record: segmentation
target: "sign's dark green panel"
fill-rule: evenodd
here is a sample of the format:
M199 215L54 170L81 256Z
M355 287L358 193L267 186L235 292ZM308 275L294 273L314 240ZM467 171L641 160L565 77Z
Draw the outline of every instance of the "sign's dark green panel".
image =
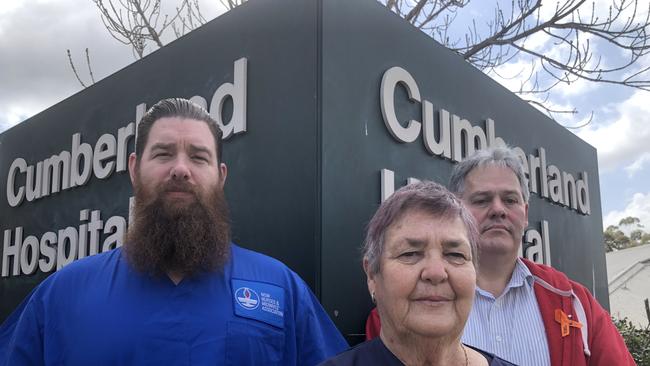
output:
M72 134L81 133L81 142L93 147L103 134L117 135L118 129L135 120L137 104L145 103L148 107L162 98L202 96L210 104L214 93L223 83L234 83L235 60L247 58L245 103L247 131L229 138L224 145L224 157L229 169L226 191L232 214L234 240L243 246L269 254L283 261L299 274L314 289L318 288L319 243L316 234L320 216L317 190L319 145L316 86L319 78L315 65L318 52L317 31L317 1L254 1L224 15L182 38L0 135L0 193L1 232L11 231L11 244L15 244L15 227L22 227L22 238L32 235L40 240L44 233L72 227L79 231L81 209L100 210L102 222L113 216L128 217L129 198L132 193L127 171L115 172L105 180L91 176L86 184L11 207L5 195L9 170L15 159L22 158L31 166L65 150L72 152ZM38 271L33 275L0 277L0 320L4 318L46 274ZM226 98L222 119L227 122L233 113L233 98ZM17 173L14 189L25 185L27 174ZM128 142L129 151L134 150L132 137Z
M492 119L496 136L500 137L507 143L537 157L539 147L544 149L547 163L573 175L577 180L579 172L587 172L590 214L586 215L532 193L530 202L529 225L548 241L552 265L591 289L603 305L608 306L607 282L602 241L602 227L596 150L445 48L374 1L323 1L322 91L323 115L323 207L322 300L327 309L336 310L338 327L346 334L361 333L368 310L371 306L360 257L365 226L381 201L381 169L393 171L395 189L405 184L408 178L429 179L446 185L454 163L452 159L430 153L425 146L422 129L413 143L398 142L384 122L380 97L381 80L389 69L400 66L415 80L421 101L409 101L408 88L401 84L396 87L393 103L399 121L405 126L410 118L423 122L423 105L428 101L434 113L434 127L440 124L439 110L443 110L487 131L486 120ZM549 236L543 234L542 221L547 221ZM450 144L454 147L452 124Z
M548 262L589 287L603 305L608 305L596 154L595 150L373 0L253 0L0 135L0 258L0 320L5 318L35 285L52 272L42 252L33 257L31 249L55 250L55 258L75 257L69 234L91 240L93 230L99 234L99 248L115 246L115 235L126 228L131 187L123 163L133 144L133 122L145 107L165 97L202 97L211 113L239 127L224 143L224 159L228 166L226 193L232 212L234 240L244 246L277 257L302 276L320 298L331 317L351 342L359 342L370 304L359 254L366 224L385 193L406 183L407 178L430 179L445 183L460 150L499 140L521 148L529 162L571 180L576 192L568 208L563 199L539 192L531 196L529 237L524 254ZM86 159L75 159L89 149L93 161L114 142L116 153L97 163L88 180L66 173L77 186L34 197L29 180L45 165L53 165L53 158L70 160L69 171L85 170ZM406 143L403 134L411 118L416 134ZM104 178L98 177L110 161L116 163ZM443 138L438 127L447 125L450 129ZM447 142L440 153L433 141ZM462 142L465 136L476 134L471 142Z

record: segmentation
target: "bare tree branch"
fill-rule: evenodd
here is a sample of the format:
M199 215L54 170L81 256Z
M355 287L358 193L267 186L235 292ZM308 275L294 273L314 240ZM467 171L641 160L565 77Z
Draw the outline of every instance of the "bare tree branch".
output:
M526 76L514 92L523 97L531 104L543 110L551 117L577 113L576 109L558 110L550 105L548 99L554 88L581 80L629 87L650 92L650 62L646 63L650 53L650 4L642 0L611 0L608 9L597 8L593 0L557 0L550 2L539 0L525 0L495 1L493 9L485 22L469 14L458 17L472 0L377 0L398 15L462 57L483 72L503 77L499 71L501 67L516 62L529 65L516 76ZM112 36L120 42L131 46L136 57L142 58L149 47L159 48L164 46L163 33L169 27L177 38L205 23L198 0L177 0L176 13L161 15L161 0L93 0L100 12L103 24ZM622 57L603 60L602 47L615 48ZM228 10L243 4L247 0L218 0ZM458 32L458 26L452 27L457 19L471 19L464 32Z
M67 49L67 56L72 70L76 78L81 85L81 86L85 88L86 86L79 76L79 75L75 67L74 63L72 59L71 53L69 49Z
M110 34L121 43L131 46L135 56L139 58L144 57L147 46L151 43L157 48L164 47L163 35L166 29L172 29L176 38L207 22L201 13L198 0L180 0L180 4L176 8L176 12L170 15L161 13L161 0L93 0L101 15L102 22Z
M498 68L514 61L528 61L528 76L514 92L520 95L542 95L542 99L527 99L529 103L543 110L550 116L577 113L575 109L562 111L549 107L548 97L552 90L562 84L568 85L579 80L616 85L650 91L650 67L647 63L650 51L650 3L637 0L611 0L608 9L597 8L593 1L581 0L560 0L550 3L539 0L511 0L510 5L503 1L495 2L491 19L479 25L474 17L465 32L456 38L450 35L450 25L461 10L469 4L470 0L378 0L391 10L447 47L461 55L464 59L481 70L502 77ZM623 57L619 58L613 57L604 62L601 47L615 48ZM598 48L594 47L595 42L601 42ZM540 39L544 40L543 45L538 44ZM528 42L534 37L536 42ZM518 77L524 74L522 69Z
M413 18L421 12L424 6L429 1L427 0L419 0L411 10L404 18L405 20L410 22Z
M95 82L95 81L92 69L91 64L89 53L89 49L87 48L85 49L87 68L88 66L88 71L93 85ZM68 54L72 67L72 59L71 59L69 50L68 49ZM73 69L74 71L74 66Z
M227 9L231 10L240 5L241 5L247 1L245 0L220 0L221 4Z

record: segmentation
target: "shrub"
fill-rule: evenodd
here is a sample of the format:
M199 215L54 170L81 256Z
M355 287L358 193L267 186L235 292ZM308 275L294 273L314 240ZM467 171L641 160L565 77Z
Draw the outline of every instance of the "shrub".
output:
M650 324L644 328L638 328L630 321L626 318L621 319L613 319L614 323L623 337L628 348L638 366L650 366Z

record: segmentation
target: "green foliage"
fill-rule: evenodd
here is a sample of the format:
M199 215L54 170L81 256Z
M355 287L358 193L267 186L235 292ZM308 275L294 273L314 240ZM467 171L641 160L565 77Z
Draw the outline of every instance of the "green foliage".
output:
M618 320L613 318L614 323L623 337L628 348L638 366L650 366L650 324L644 328L638 328L626 318Z
M629 247L631 239L624 234L619 228L620 227L613 225L607 227L604 233L604 242L606 247L606 251L610 252L615 249L623 249Z
M636 217L627 216L629 217L624 218L619 221L619 226L630 225L635 225L639 227L643 227L644 226L640 224L640 219Z
M631 232L630 237L631 240L640 242L642 238L644 233L642 230L638 229Z
M640 219L636 217L627 217L620 220L619 225L609 225L604 232L604 244L607 252L633 247L645 244L650 244L650 233L644 231L644 226L640 223ZM624 233L620 228L624 226L624 230L630 232L629 236Z

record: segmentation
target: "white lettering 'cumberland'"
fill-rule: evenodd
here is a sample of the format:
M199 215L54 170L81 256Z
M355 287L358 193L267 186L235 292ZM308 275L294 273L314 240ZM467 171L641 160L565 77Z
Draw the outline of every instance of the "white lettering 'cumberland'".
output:
M128 164L128 148L135 139L137 124L146 112L146 105L142 103L136 106L136 121L119 128L115 134L106 133L100 136L93 145L83 141L81 133L73 133L70 148L33 164L20 157L13 160L7 173L6 198L10 207L20 206L24 201L31 202L69 189L86 185L93 176L98 179L108 179L113 173L126 171ZM233 83L225 82L216 89L210 102L209 113L222 128L224 140L234 135L246 132L247 104L247 58L240 58L234 62L234 72ZM223 121L223 107L228 99L232 99L233 109L232 116L228 122ZM209 109L206 100L198 95L189 99L207 109Z
M385 124L393 137L399 141L408 143L416 140L420 133L421 127L421 122L414 120L410 120L407 127L403 127L398 120L395 111L394 100L395 90L398 85L405 86L410 102L420 102L421 99L419 90L415 81L411 75L405 70L399 67L393 67L385 72L382 78L380 89L381 109Z
M209 113L218 123L223 133L223 140L227 139L234 135L240 134L246 132L247 128L247 67L248 63L246 58L240 58L234 62L234 75L232 83L226 82L219 87L214 93L210 102ZM232 116L227 123L223 121L223 110L225 103L229 98L232 100L233 108ZM190 100L208 110L208 105L206 99L200 96L193 96Z
M383 74L380 89L380 106L385 125L391 136L401 143L410 143L415 141L422 135L425 148L430 155L458 162L471 155L478 150L495 146L505 146L506 142L496 135L495 122L488 117L484 122L484 127L472 123L468 120L441 109L436 113L433 103L423 98L415 78L405 69L396 66L390 68ZM545 149L540 146L537 156L532 154L528 155L519 147L514 148L523 164L530 191L550 201L564 206L585 215L591 215L587 172L583 171L576 175L570 174L561 170L555 165L547 164ZM408 102L421 104L422 117L420 121L413 119L403 123L398 120L395 104L395 92L397 87L403 87L408 95ZM394 191L394 184L391 180L393 176L389 170L385 169L381 173L382 184L381 201L385 200Z
M6 193L8 202L11 207L15 207L21 204L25 199L29 202L63 191L76 187L82 186L88 183L92 175L99 179L106 179L114 172L125 171L127 166L127 144L135 132L134 122L117 130L118 140L112 134L103 134L97 141L94 147L83 141L80 133L72 134L71 151L63 151L35 164L30 165L22 158L16 158L12 163L8 172Z
M16 158L12 163L8 172L6 192L8 205L15 207L21 204L25 199L29 202L76 187L82 186L88 183L92 175L99 179L105 179L115 172L125 171L127 166L127 145L135 133L135 126L133 122L117 130L117 139L111 134L105 134L99 137L94 146L82 141L82 136L79 132L72 135L70 151L64 150L30 166L23 158Z

